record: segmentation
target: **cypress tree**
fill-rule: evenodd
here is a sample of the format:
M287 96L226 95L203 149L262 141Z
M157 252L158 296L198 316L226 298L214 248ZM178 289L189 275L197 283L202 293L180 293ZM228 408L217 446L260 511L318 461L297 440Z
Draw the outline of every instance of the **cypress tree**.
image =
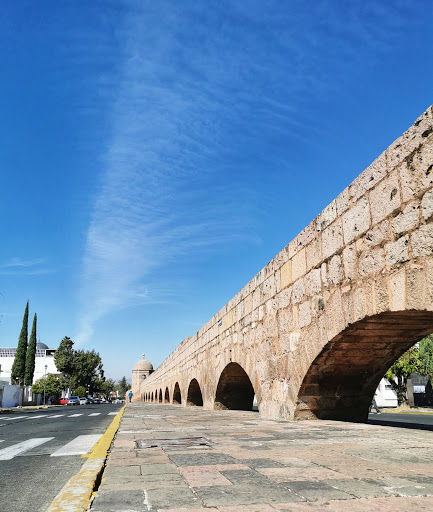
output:
M26 354L25 372L24 379L24 384L30 386L33 382L34 373L35 369L36 341L37 337L36 332L37 320L37 316L35 312L29 343Z
M11 372L11 380L12 384L24 385L24 379L26 360L26 355L28 340L28 324L29 304L28 300L25 310L21 332L19 337L17 349L14 361Z

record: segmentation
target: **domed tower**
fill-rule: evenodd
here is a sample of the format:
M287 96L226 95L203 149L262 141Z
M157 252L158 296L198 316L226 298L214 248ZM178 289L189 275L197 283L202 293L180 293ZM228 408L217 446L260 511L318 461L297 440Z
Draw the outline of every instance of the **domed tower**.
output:
M140 388L141 382L147 378L153 371L153 365L149 361L145 359L145 353L143 356L134 366L132 373L132 387L133 397L132 401L140 401Z

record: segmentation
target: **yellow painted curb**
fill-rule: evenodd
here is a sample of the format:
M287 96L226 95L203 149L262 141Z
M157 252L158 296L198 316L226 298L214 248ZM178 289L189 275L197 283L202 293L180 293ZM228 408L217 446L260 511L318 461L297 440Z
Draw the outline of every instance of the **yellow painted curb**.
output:
M98 442L94 445L89 454L81 456L89 458L83 465L80 471L75 476L71 477L50 505L46 512L86 512L89 506L89 502L95 486L95 483L103 468L109 448L118 429L125 407L125 405L114 418L111 424Z

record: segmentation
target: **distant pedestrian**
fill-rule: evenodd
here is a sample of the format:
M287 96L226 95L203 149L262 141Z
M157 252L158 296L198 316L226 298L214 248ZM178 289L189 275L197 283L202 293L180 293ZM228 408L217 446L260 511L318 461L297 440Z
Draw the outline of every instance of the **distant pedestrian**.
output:
M133 394L132 391L129 391L128 395L129 397L129 401L131 404Z
M369 411L371 414L373 408L374 409L375 409L377 414L380 414L381 412L377 404L375 396L374 396L372 400L372 402L370 406Z

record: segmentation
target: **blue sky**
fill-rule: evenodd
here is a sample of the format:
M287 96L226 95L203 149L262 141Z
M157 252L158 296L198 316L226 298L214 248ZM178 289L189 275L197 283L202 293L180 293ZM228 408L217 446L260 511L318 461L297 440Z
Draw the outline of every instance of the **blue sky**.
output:
M38 338L55 349L66 334L76 341L76 347L98 350L109 378L130 377L132 367L144 351L156 368L184 338L196 332L433 102L433 4L429 1L235 1L155 1L47 0L42 2L5 0L0 14L1 104L0 141L2 242L0 246L0 346L16 346L26 301L30 300L30 314L38 313Z

